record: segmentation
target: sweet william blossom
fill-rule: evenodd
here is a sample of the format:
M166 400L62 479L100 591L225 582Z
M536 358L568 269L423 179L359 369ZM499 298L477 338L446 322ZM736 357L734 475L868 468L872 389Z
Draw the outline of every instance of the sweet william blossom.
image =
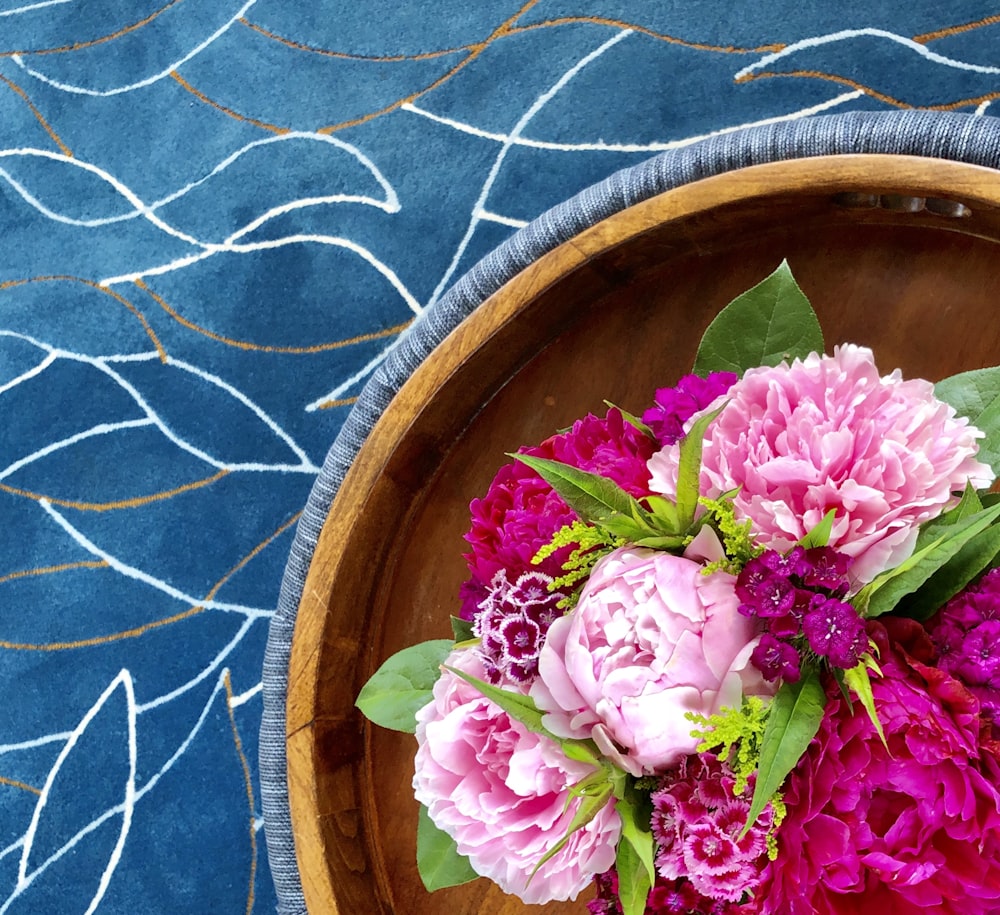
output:
M787 550L835 508L836 516L829 545L853 557L850 575L855 582L866 582L911 554L920 524L940 514L968 484L984 489L994 480L991 468L975 459L982 433L934 395L933 386L923 379L904 380L898 370L881 378L869 349L850 344L835 348L833 356L812 355L789 364L751 369L728 392L729 403L710 427L704 440L701 493L712 497L739 488L733 500L738 520L749 519L760 544L779 551ZM669 496L675 495L679 448L667 445L650 459L651 488Z
M686 713L715 714L724 706L738 707L744 694L770 695L773 690L749 661L756 643L754 622L739 614L733 576L719 571L705 577L701 564L681 556L628 546L612 552L597 563L573 612L553 622L539 656L539 676L531 690L538 706L547 712L545 726L561 736L592 737L605 754L634 775L659 773L695 750L698 740L690 736L693 726Z
M568 759L554 741L530 732L487 699L476 688L446 670L435 684L432 701L417 713L415 773L413 783L415 798L427 807L431 821L455 840L459 854L467 856L474 871L530 904L573 899L613 863L622 823L612 800L532 876L538 861L565 835L581 801L568 802L568 788L594 771L589 765ZM481 658L472 650L451 653L445 664L483 680L485 672Z

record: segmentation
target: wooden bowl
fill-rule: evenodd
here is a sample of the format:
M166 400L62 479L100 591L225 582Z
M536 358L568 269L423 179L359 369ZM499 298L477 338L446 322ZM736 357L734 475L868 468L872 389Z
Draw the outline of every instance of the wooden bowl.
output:
M333 504L314 556L299 610L291 656L287 708L289 793L298 860L309 913L503 915L540 910L504 895L485 879L428 896L414 867L417 808L411 789L414 739L368 725L352 706L361 685L387 656L418 641L450 636L449 614L457 610L469 500L485 492L506 451L541 440L589 411L602 411L605 398L638 413L651 401L656 387L669 385L690 368L701 333L722 306L787 260L820 316L828 346L846 340L874 347L881 368L933 379L1000 361L997 282L1000 277L1000 171L925 158L861 155L803 159L745 168L680 187L617 214L542 257L498 291L448 337L410 378L371 433ZM580 901L544 907L545 913L584 912Z

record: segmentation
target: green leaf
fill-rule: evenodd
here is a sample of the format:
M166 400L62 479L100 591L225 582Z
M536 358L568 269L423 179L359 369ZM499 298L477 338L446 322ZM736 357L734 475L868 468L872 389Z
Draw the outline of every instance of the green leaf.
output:
M634 498L609 479L553 460L517 453L510 456L526 464L538 473L582 520L599 526L611 533L634 541L640 537L662 533L649 524L653 517Z
M784 682L771 702L768 718L762 738L756 783L747 822L742 835L747 833L774 794L780 789L786 777L796 765L818 730L824 715L826 698L816 667L804 667L801 678L797 683Z
M654 862L655 844L650 827L652 810L648 795L635 791L633 778L621 779L623 785L615 793L617 800L616 808L622 823L622 841L627 841L632 847L638 859L644 868L651 886L655 881L655 866Z
M921 621L926 620L984 570L994 564L1000 552L1000 524L993 524L967 542L958 552L913 593L904 597L897 606L898 612Z
M836 513L836 509L830 509L824 516L822 520L804 536L800 539L799 544L807 549L827 546L831 535Z
M966 517L956 523L945 528L935 540L913 554L894 569L882 574L859 591L852 602L861 614L867 617L874 617L893 610L903 597L916 591L936 572L952 559L968 543L995 522L1000 515L1000 504Z
M652 884L645 867L631 843L620 839L617 849L615 864L619 880L619 898L623 915L643 915Z
M888 749L886 738L876 710L869 673L869 665L866 660L862 659L857 666L843 672L844 682L855 694L866 711L872 723L876 729L884 746Z
M678 474L676 492L676 508L678 519L678 530L670 533L679 533L686 530L693 524L700 494L700 479L703 444L705 433L708 427L725 407L728 401L717 409L700 417L692 426L680 443L678 459Z
M417 841L417 860L418 870L425 887L430 892L447 887L462 885L480 876L472 868L468 858L459 854L454 840L446 833L437 828L431 819L426 808L421 804L418 818Z
M451 615L450 620L455 643L466 642L475 638L472 622Z
M500 688L456 668L445 666L446 670L473 686L484 696L513 718L525 726L529 731L548 737L558 744L563 744L562 740L549 732L542 723L543 713L529 696Z
M440 674L441 665L453 648L452 639L427 641L408 647L388 658L362 688L355 704L370 721L385 728L411 733L416 731L415 713L432 699L432 689Z
M978 513L984 508L984 504L980 496L969 483L959 502L952 508L922 525L915 546L914 553L936 540L959 522Z
M995 473L1000 474L1000 367L992 367L962 373L943 380L934 386L936 396L951 405L959 415L967 417L971 423L985 433L985 438L980 440L978 458L992 467Z
M712 321L702 338L694 364L693 373L704 376L713 371L731 371L741 375L746 369L764 365L772 366L797 357L805 357L811 352L823 353L824 343L819 321L808 300L794 279L787 263L783 262L769 277L735 299Z

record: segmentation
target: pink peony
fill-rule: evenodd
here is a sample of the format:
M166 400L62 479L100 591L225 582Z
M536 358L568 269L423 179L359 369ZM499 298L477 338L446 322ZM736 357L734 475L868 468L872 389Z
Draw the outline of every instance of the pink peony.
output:
M803 361L752 369L728 391L729 403L709 429L704 443L701 494L713 497L739 487L734 502L738 519L749 519L761 545L784 552L819 522L830 509L837 509L830 545L854 558L850 576L857 582L871 581L878 573L903 561L912 551L919 525L943 511L970 480L977 489L989 486L994 476L990 468L975 458L982 433L956 414L953 408L935 398L932 384L920 379L904 381L898 370L880 379L871 350L849 344L836 348L832 357L811 354ZM651 488L670 496L675 494L679 446L667 446L650 459Z
M532 566L531 559L559 528L578 517L536 472L521 462L515 461L500 468L485 496L470 503L472 525L465 537L472 550L465 555L471 577L462 585L462 619L473 620L481 602L487 598L495 575L503 568L512 582L525 572L538 570L555 578L562 574L562 565L572 547L563 547L539 566ZM589 415L577 421L570 430L550 438L537 446L520 449L524 453L559 461L607 477L635 496L649 495L647 462L656 447L648 437L624 421L619 410L612 408L604 419Z
M432 701L417 713L417 750L413 785L416 799L426 806L434 824L455 839L459 853L467 856L474 870L529 904L574 899L595 877L612 866L621 829L621 820L612 801L583 827L572 834L567 844L531 877L541 857L563 838L581 803L569 799L568 788L594 771L591 765L569 760L553 741L530 732L464 681L445 670L435 685ZM453 651L445 664L483 679L484 667L476 651Z
M531 689L534 699L547 713L547 727L562 736L591 736L605 754L634 775L658 773L696 750L687 713L714 714L723 706L739 707L744 693L772 693L749 659L756 644L754 623L739 613L733 576L720 572L705 577L700 563L664 552L625 547L609 554L596 564L573 612L553 622L539 657L539 678Z
M888 743L885 749L867 715L846 705L835 682L828 688L826 713L818 734L782 789L788 813L778 832L778 857L765 868L757 897L762 915L869 915L933 913L937 915L984 915L1000 911L1000 794L993 774L995 762L980 744L979 705L976 698L946 672L926 664L934 652L924 630L910 619L886 618L888 628L869 622L869 633L878 645L883 677L873 680L874 698Z

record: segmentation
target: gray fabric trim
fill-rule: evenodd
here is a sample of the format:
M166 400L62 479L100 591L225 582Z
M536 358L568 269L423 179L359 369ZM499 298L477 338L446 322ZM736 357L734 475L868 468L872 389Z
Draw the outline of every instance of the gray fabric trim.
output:
M335 493L373 425L402 384L441 340L485 299L538 257L606 217L662 192L705 177L765 162L830 154L857 153L905 154L946 159L1000 168L1000 118L927 111L853 112L780 123L723 134L661 155L614 174L537 218L481 261L413 324L365 387L332 446L297 527L270 632L263 667L263 716L260 740L261 787L268 853L281 915L306 915L298 871L288 805L285 747L285 700L289 657L298 604L318 537Z

